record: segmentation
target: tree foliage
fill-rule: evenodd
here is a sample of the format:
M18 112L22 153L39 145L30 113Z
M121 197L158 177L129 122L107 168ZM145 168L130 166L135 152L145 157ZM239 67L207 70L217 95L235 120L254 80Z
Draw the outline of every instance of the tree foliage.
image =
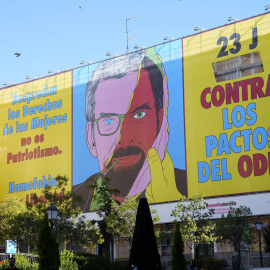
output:
M113 200L112 196L117 196L120 192L116 189L111 189L110 186L111 179L105 176L101 176L96 180L98 181L90 180L94 182L87 187L92 188L95 192L92 203L91 208L96 211L101 220L96 221L100 229L100 234L104 242L103 242L101 251L106 258L110 261L110 246L112 246L113 236L110 230L108 229L108 225L105 218L111 213Z
M172 256L172 270L185 270L187 265L187 263L184 254L184 244L181 233L179 223L177 223L173 233L173 237Z
M111 210L105 217L104 215L104 220L106 223L108 232L114 236L114 237L121 238L129 248L130 250L132 241L132 237L134 230L136 218L136 214L138 206L138 202L133 198L129 197L127 197L120 206L116 201L111 201Z
M101 230L101 232L105 242L110 241L115 238L122 239L129 249L131 248L133 234L135 226L136 216L137 211L138 207L138 202L136 198L127 196L124 201L120 205L120 202L116 199L119 192L117 189L111 189L110 186L111 181L110 177L105 176L89 186L95 190L95 194L93 200L94 204L97 208L97 213L102 220L99 223ZM153 219L154 224L160 220L156 210L150 209Z
M77 206L81 201L81 197L76 195L67 188L68 182L68 177L59 175L56 178L56 186L46 186L42 191L42 197L33 196L33 204L28 203L27 205L29 209L33 209L40 214L44 214L48 206L52 203L56 206L59 211L58 215L59 219L64 218L64 219L77 218L81 213L81 209Z
M39 270L59 270L60 262L59 247L57 243L54 235L48 221L47 215L45 215L43 221L42 227L40 231L38 243L39 265Z
M61 270L78 270L78 266L75 260L74 253L72 252L68 252L67 250L63 250L60 254L61 268Z
M17 240L17 243L23 242L29 245L31 250L35 250L43 220L48 206L52 203L58 208L59 212L57 220L55 222L54 230L56 239L59 244L68 241L72 246L76 245L84 247L90 246L93 243L101 243L102 239L98 226L81 215L82 214L81 210L78 206L81 200L78 196L74 195L67 187L68 183L67 177L63 176L57 176L57 187L48 186L42 190L42 196L37 197L36 195L31 198L32 204L26 204L21 201L14 195L5 196L3 202L0 203L0 241L3 242L8 239Z
M132 240L133 235L134 231L138 206L138 201L133 197L126 197L124 201L123 201L121 205L115 201L111 201L111 210L108 215L103 217L106 223L108 231L115 237L122 239L129 249L131 248ZM158 214L157 216L157 211L150 208L151 213L153 218L153 225L160 220Z
M23 242L29 246L31 250L35 250L36 248L36 244L38 240L40 228L41 229L43 216L39 215L33 211L29 210L28 211L21 213L20 213L14 217L14 223L10 230L10 238L16 240L18 244L19 243Z
M222 218L217 222L216 233L220 237L220 241L232 245L237 252L240 260L241 268L243 269L241 257L241 251L245 250L251 246L253 242L252 230L248 223L248 221L252 214L251 209L245 206L241 206L238 208L234 208L230 207L229 214L228 212L227 216L222 215Z
M48 186L42 190L44 200L37 197L34 198L34 204L28 205L28 209L32 209L37 213L43 215L46 211L47 207L52 203L56 206L59 211L57 220L55 222L55 227L54 232L58 243L70 242L71 246L78 245L84 247L90 246L94 242L98 243L102 241L99 229L92 221L86 220L84 216L82 216L82 212L78 205L81 203L81 197L73 193L68 189L67 190L68 178L65 176L61 176L59 175L56 177L57 183L56 187Z
M3 200L0 204L0 242L3 242L8 239L12 239L13 235L11 233L13 229L16 224L16 217L26 212L27 210L25 206L22 201L21 201L14 195L6 195L8 196L4 196Z
M20 253L20 244L22 241L30 246L31 249L34 249L35 245L37 242L42 218L33 211L27 209L24 203L14 195L9 195L4 197L3 201L0 204L0 241L3 242L8 239L16 240L17 244L17 249Z
M92 245L92 244L103 243L103 239L101 233L100 234L100 229L95 221L90 220L86 220L86 217L82 215L82 216L79 217L74 221L67 220L66 222L57 222L56 228L58 235L58 239L61 244L65 241L67 241L71 246L80 246L78 247L86 248Z
M213 215L213 209L207 209L207 203L203 199L202 195L194 195L192 199L190 200L185 197L181 198L180 201L172 212L171 216L175 217L175 222L180 222L180 229L183 239L184 243L188 245L191 250L192 248L191 243L197 244L202 243L210 244L217 241L219 237L216 237L214 232L215 224L210 219Z

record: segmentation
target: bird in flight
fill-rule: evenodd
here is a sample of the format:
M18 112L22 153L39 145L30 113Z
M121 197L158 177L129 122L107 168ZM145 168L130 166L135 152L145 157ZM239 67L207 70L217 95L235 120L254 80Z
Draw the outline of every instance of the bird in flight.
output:
M78 7L81 9L81 6Z
M17 56L15 57L18 57L22 54L18 53L13 54Z

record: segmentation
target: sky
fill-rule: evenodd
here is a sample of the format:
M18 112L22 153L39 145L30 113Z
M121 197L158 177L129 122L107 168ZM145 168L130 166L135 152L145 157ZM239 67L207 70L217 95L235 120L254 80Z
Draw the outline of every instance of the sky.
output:
M97 1L89 0L49 0L45 1L29 0L0 0L0 31L1 35L0 50L0 89L4 83L12 84L26 82L26 76L41 78L49 75L48 70L62 71L79 67L81 61L94 62L106 59L108 52L121 55L126 53L127 40L126 31L126 18L138 17L128 20L129 36L129 52L134 51L134 45L149 47L164 42L164 37L178 38L194 34L194 27L209 29L230 23L227 18L231 16L240 20L266 12L264 7L270 4L270 0L228 0L224 1L218 0L135 0L101 0ZM15 57L14 53L20 53L19 57Z

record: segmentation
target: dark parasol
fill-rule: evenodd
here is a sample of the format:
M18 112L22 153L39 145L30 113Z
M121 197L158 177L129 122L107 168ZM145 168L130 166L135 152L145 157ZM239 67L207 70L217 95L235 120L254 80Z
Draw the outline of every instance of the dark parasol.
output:
M160 259L160 254L159 256L153 225L153 223L148 203L146 198L140 198L139 204L137 212L136 221L133 238L129 262L129 269L144 270L162 270Z

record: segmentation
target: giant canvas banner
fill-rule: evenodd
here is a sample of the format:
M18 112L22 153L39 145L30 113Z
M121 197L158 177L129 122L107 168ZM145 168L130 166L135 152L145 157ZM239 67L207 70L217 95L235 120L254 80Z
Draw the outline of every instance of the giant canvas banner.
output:
M269 47L270 15L266 14L243 21L235 23L183 39L185 112L187 165L188 179L188 195L201 192L205 196L214 196L257 192L270 190L269 172L270 166L270 126L269 122L270 116L270 68Z
M145 196L150 204L157 204L167 202L176 202L185 195L190 198L195 194L202 194L206 197L213 197L270 191L269 175L270 169L270 127L269 123L270 113L270 61L268 49L270 44L270 14L255 17L191 36L127 54L26 83L0 89L0 161L1 201L4 195L14 194L31 204L34 193L41 197L41 190L47 185L56 186L56 178L58 174L67 176L70 180L68 189L72 189L77 194L82 196L83 202L81 207L84 212L96 210L99 206L94 197L97 191L89 186L95 183L99 185L107 175L111 180L111 189L119 189L119 194L113 198L121 203L128 196L138 198Z
M150 203L155 203L179 200L182 196L187 194L185 159L185 149L183 101L182 58L182 48L181 40L146 49L74 70L73 75L74 86L73 91L74 100L73 113L74 118L73 135L73 165L73 191L83 196L84 203L83 208L84 212L98 208L97 203L92 199L96 191L91 189L89 185L101 181L105 175L111 177L111 188L118 189L120 193L116 198L120 203L128 196L135 197L146 196Z
M56 177L58 174L67 176L70 180L67 190L71 190L71 158L72 144L71 140L72 132L71 128L72 124L72 116L71 112L72 104L72 79L71 72L66 72L61 74L2 89L0 92L0 131L0 179L1 183L0 194L0 200L2 200L4 195L12 194L29 203L34 203L33 199L34 193L39 197L41 203L44 199L41 194L41 190L46 186L56 187Z

